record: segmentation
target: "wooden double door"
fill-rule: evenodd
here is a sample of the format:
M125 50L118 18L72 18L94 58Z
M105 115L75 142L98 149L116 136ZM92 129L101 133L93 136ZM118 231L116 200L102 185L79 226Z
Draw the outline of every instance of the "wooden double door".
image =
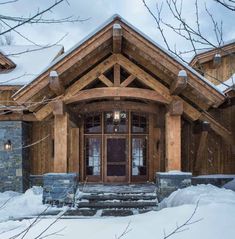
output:
M148 176L148 156L149 152L148 147L149 147L148 140L148 120L146 115L135 113L120 111L120 119L118 122L114 121L112 112L96 113L88 115L84 118L84 131L85 143L83 143L84 150L81 157L84 158L84 163L82 167L85 174L83 178L89 182L123 182L127 183L133 181L146 181Z

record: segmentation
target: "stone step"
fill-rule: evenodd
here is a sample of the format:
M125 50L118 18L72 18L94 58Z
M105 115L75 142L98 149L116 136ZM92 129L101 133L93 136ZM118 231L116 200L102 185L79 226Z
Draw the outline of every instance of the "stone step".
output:
M154 200L158 197L157 196L156 194L135 194L131 193L133 194L104 194L85 194L80 197L79 200L100 201L115 200L126 201L130 201L147 200Z
M138 208L136 209L143 208L153 207L157 206L157 202L156 201L152 201L148 200L150 201L107 201L89 202L91 201L84 202L82 201L77 204L77 208L94 208L99 209L116 208Z

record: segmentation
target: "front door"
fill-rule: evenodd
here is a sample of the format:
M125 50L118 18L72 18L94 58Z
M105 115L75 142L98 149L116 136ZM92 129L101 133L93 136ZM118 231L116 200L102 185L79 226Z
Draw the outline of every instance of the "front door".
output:
M106 170L105 181L108 182L126 182L128 178L128 155L127 138L124 136L107 136L106 139Z

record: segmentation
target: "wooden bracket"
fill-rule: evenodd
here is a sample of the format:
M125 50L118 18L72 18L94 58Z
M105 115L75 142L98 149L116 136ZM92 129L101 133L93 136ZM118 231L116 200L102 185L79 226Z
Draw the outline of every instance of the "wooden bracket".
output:
M183 103L182 101L178 99L175 99L170 103L169 107L169 111L170 115L175 116L179 116L183 114Z
M54 102L49 103L52 105L53 111L54 116L59 115L64 115L64 114L66 110L65 111L65 106L62 100L57 100Z
M58 96L64 93L65 91L65 89L56 71L51 71L50 74L49 86L52 91Z
M170 91L171 95L177 95L181 93L182 93L182 92L187 86L188 79L186 71L182 70L181 70L178 75L177 79L175 79L172 83L170 87Z
M122 28L120 24L114 24L113 27L113 53L121 53L122 47Z

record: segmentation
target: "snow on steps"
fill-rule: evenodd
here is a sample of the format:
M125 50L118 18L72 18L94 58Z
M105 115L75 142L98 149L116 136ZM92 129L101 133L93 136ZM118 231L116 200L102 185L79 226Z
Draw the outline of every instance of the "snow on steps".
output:
M150 211L157 210L158 206L157 196L156 191L156 186L153 184L145 184L123 185L111 185L91 184L84 187L81 185L78 192L77 196L77 208L75 211L71 211L67 213L72 215L93 216L98 215L103 216L126 216Z

